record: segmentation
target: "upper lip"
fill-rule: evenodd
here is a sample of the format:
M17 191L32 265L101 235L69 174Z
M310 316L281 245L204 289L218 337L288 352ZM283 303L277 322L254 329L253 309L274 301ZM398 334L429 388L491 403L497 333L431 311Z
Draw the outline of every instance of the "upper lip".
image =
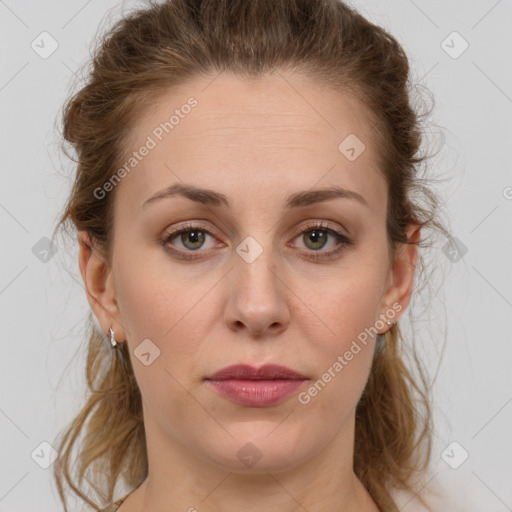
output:
M271 364L267 364L257 368L247 364L238 364L226 367L208 377L207 380L227 380L231 379L246 380L272 380L276 379L297 380L305 380L307 377L289 368L279 365Z

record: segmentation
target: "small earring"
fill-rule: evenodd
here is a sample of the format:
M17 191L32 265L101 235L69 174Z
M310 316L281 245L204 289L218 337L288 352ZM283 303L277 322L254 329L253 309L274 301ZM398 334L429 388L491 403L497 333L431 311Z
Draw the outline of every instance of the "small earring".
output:
M386 320L386 322L388 326L392 326L394 324L388 320L387 322ZM385 333L383 333L382 335L383 337ZM388 330L387 332L389 332Z
M113 348L116 348L118 345L118 343L116 339L115 338L114 332L112 328L110 328L110 342Z

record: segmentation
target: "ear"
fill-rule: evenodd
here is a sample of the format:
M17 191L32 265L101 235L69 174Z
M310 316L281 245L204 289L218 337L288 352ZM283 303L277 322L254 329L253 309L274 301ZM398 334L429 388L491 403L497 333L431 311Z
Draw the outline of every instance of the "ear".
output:
M105 260L99 254L97 250L93 245L87 232L81 230L78 235L78 240L80 245L79 260L80 270L85 287L89 303L105 334L109 335L109 329L112 328L115 333L116 340L120 341L124 341L126 337L117 303L112 273Z
M417 244L420 238L421 228L418 224L411 223L406 227L405 232L408 239L414 243L404 244L399 244L396 251L394 261L389 273L389 278L387 287L382 301L383 307L381 313L385 316L385 312L394 309L397 313L392 321L396 322L398 318L408 306L411 298L414 281L418 250ZM400 310L395 309L398 302L401 306ZM392 307L395 303L395 308Z

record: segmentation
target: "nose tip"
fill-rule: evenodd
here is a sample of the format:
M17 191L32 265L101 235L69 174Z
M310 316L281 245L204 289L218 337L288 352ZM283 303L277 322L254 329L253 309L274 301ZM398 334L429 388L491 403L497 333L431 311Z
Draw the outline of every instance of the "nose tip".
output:
M278 321L274 321L274 322L267 326L264 325L259 327L256 326L253 320L252 325L251 334L255 337L261 337L269 331L274 332L282 330L282 325ZM243 329L249 325L238 319L235 323L238 330Z
M261 256L251 263L241 261L235 275L228 280L230 284L225 313L225 320L232 330L239 332L245 328L252 336L260 337L266 334L277 334L287 328L290 318L284 289L275 271L276 264L267 265L267 258Z

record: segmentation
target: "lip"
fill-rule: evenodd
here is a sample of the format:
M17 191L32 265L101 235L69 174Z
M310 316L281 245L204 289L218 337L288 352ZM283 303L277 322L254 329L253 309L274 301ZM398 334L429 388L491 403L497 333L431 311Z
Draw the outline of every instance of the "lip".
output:
M272 364L267 364L257 368L247 364L236 364L224 368L207 378L209 380L213 380L218 381L231 379L246 380L272 380L276 379L299 380L306 380L307 377L291 369L284 366Z
M230 400L241 405L256 407L263 407L273 405L282 401L293 393L307 381L307 377L289 368L280 365L268 364L257 368L244 364L239 364L224 368L204 380L208 385L221 395Z

